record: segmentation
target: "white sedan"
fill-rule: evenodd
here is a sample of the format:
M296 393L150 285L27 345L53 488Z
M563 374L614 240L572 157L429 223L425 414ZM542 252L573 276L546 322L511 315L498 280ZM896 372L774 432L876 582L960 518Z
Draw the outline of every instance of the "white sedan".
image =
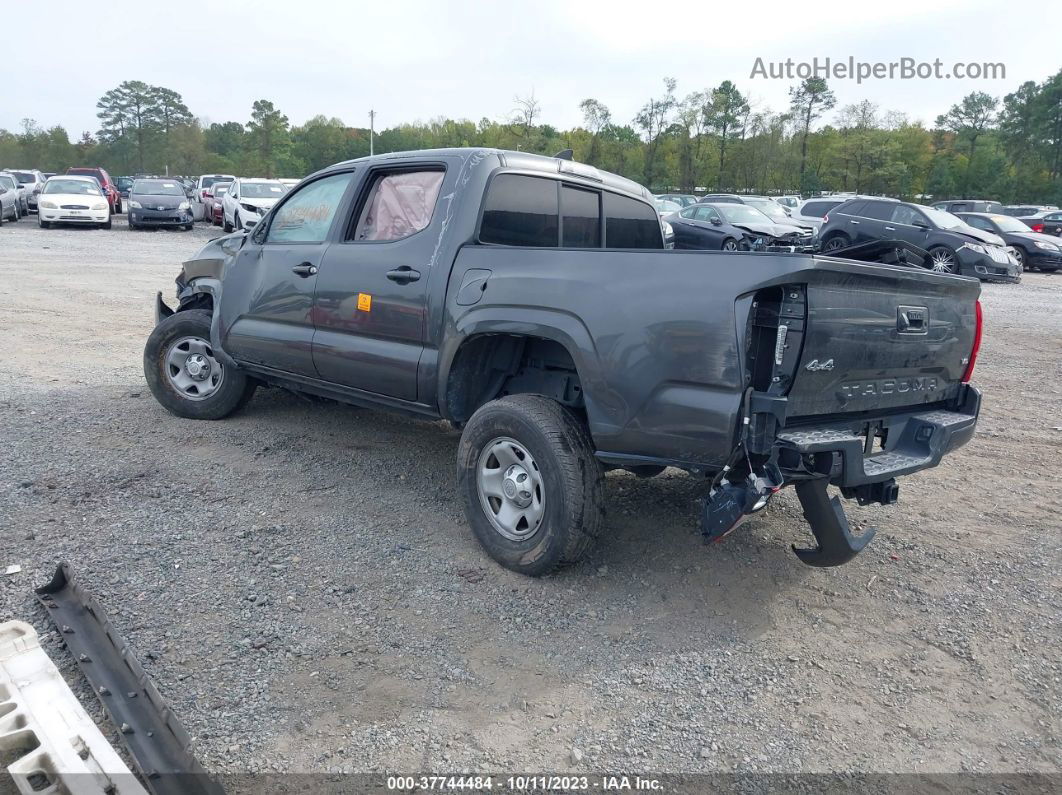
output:
M290 189L278 180L240 178L233 182L222 200L222 221L224 230L228 232L253 228L273 205Z
M62 175L48 179L38 199L38 223L43 228L49 228L53 223L93 225L106 229L111 229L110 205L97 180L93 177L70 175Z

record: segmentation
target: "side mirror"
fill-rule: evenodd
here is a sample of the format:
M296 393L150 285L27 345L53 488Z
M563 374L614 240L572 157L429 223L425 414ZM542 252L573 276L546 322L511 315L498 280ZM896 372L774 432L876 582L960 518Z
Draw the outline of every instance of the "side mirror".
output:
M256 220L249 219L245 221L245 223L248 227L254 227L259 222Z
M912 226L916 227L916 228L928 230L930 228L929 224L924 221L918 220L912 221Z
M719 217L715 217L711 219L711 221L712 225L717 226L718 226L722 225L722 221Z

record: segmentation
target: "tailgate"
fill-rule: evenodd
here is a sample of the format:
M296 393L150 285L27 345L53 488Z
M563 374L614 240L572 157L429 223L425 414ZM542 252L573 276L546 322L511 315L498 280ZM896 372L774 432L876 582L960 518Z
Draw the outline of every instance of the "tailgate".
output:
M800 355L788 395L788 415L792 418L898 409L955 399L971 352L976 329L976 302L981 287L976 280L935 274L909 268L861 265L855 273L850 267L833 270L822 261L805 284L806 321Z

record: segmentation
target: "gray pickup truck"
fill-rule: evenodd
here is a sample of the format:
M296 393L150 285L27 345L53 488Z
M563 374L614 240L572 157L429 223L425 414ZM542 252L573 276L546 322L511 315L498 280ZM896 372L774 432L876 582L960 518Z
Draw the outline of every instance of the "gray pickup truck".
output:
M515 571L537 576L578 559L605 528L604 470L622 467L646 478L674 466L706 480L701 530L708 541L720 540L785 486L793 484L817 544L794 551L809 565L838 565L856 556L873 534L853 535L830 485L861 504L895 502L897 477L930 467L973 436L981 395L969 382L982 333L977 281L923 270L806 254L667 251L651 195L636 183L569 160L479 148L387 154L337 164L303 180L250 231L215 239L182 266L174 309L157 296L156 324L143 353L146 379L159 403L179 417L219 420L243 406L258 386L269 385L354 404L448 420L463 431L457 455L457 481L471 528L492 558Z

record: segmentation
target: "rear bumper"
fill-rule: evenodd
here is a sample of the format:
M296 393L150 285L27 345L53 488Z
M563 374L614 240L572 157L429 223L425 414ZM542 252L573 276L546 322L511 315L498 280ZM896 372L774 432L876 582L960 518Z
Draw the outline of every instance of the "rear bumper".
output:
M826 475L832 485L848 489L883 482L938 465L945 455L967 443L974 435L981 402L981 392L974 387L964 384L957 403L951 408L916 411L874 419L783 429L777 435L778 464L787 480L797 480ZM875 436L884 437L884 445L876 451L867 442L868 434L873 442Z

